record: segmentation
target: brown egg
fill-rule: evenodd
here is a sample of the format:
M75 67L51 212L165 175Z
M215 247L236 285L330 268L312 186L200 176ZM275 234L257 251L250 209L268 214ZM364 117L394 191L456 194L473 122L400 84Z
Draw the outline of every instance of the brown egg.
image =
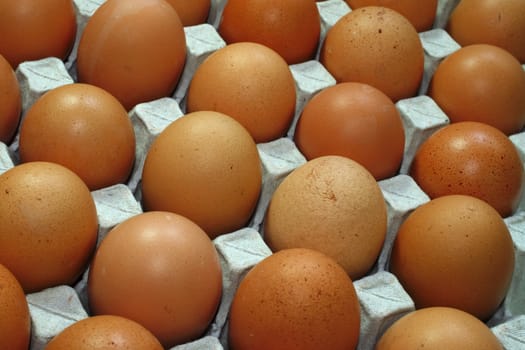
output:
M193 222L183 216L166 212L148 212L131 217L111 230L101 243L91 264L88 281L88 295L90 308L94 315L111 314L129 318L139 323L153 333L166 348L192 340L202 335L212 320L221 299L222 289L222 280L221 267L215 247L204 231Z
M429 88L429 95L450 118L451 122L468 121L478 121L494 126L508 135L521 131L525 124L525 71L516 58L506 51L493 45L480 44L463 47L449 56L437 67Z
M186 60L186 41L182 23L173 7L164 0L108 0L97 9L86 25L79 43L77 65L79 82L89 83L103 88L113 95L129 110L137 104L170 95L178 82Z
M433 306L443 306L454 307L470 313L482 320L488 319L496 310L504 298L510 284L514 268L514 253L513 242L506 224L495 209L485 202L474 197L462 195L448 195L433 200L417 208L401 225L393 246L390 262L390 269L398 278L404 288L415 302L416 308L423 308Z
M0 175L0 263L6 266L17 278L26 293L36 292L49 287L74 283L84 270L96 244L98 225L96 208L90 192L86 185L75 173L58 164L46 162L29 162L14 167Z
M341 267L334 260L319 252L308 249L288 249L271 255L252 268L241 282L234 297L230 312L229 335L229 345L232 350L285 349L291 350L328 349L356 349L360 328L360 308L352 281Z
M383 6L395 10L407 18L414 26L418 32L426 31L431 29L433 25L436 16L438 0L359 0L345 0L348 5L353 9L368 6Z
M349 158L338 156L323 156L309 161L292 172L284 179L275 191L268 207L264 223L264 238L273 252L289 248L309 248L318 250L335 259L345 270L354 281L368 272L376 261L384 242L387 223L386 205L381 190L373 177L365 168Z
M503 350L501 343L489 327L478 319L469 314L457 309L445 307L432 307L412 312L399 319L383 334L374 350L401 350L421 348L427 350L457 349L468 350Z
M0 343L4 349L17 350L27 350L30 344L31 322L28 306L24 292L21 285L12 273L4 266L0 263Z
M19 124L21 113L21 94L17 78L11 66L4 57L0 54L0 142L7 144L11 142L17 130Z
M411 165L410 174L427 195L432 198L450 194L461 194L470 195L484 200L490 204L504 217L511 215L516 209L521 194L523 183L523 166L516 148L506 135L494 127L479 122L461 122L446 126L432 135L420 146Z
M208 17L210 10L211 4L211 0L167 0L174 8L177 12L184 26L190 26L205 23Z
M65 60L73 47L77 29L76 12L73 0L19 0L17 1L0 1L0 54L4 56L15 70L20 63L25 61L36 60L48 57L57 57Z
M147 210L162 210L177 213L187 217L197 223L211 238L240 229L246 225L256 206L262 186L262 173L260 159L256 145L246 129L232 118L222 113L207 111L202 111L188 114L170 124L156 139L149 150L145 161L142 179L143 204Z
M405 143L404 127L398 111L391 99L379 90L367 84L349 82L337 84L324 89L307 102L298 121L294 137L295 143L308 160L325 155L340 155L353 159L365 167L378 180L390 177L396 174L401 164Z
M507 50L515 56L521 63L525 63L525 24L525 3L521 0L500 0L496 1L488 0L461 0L451 13L446 29L449 33L460 45L464 46L483 43L495 45Z
M328 31L320 53L320 61L334 77L339 82L352 81L366 83L375 87L382 91L394 101L414 96L418 91L423 76L424 60L424 51L417 32L414 27L404 16L389 8L373 6L368 6L353 10L339 19Z
M126 350L162 350L164 349L160 343L153 334L141 325L131 320L119 316L109 315L100 315L86 318L76 322L66 328L52 339L44 349L47 350L95 350L99 349Z
M227 43L246 42L256 42L272 48L284 58L288 64L294 64L306 61L314 58L319 43L321 26L319 12L315 2L311 0L230 0L226 2L218 30L221 36Z
M228 45L210 55L197 69L191 81L187 95L187 112L207 110L212 110L224 113L236 119L250 132L256 142L267 142L278 138L286 134L295 113L296 93L294 79L288 65L276 52L269 48L260 44L246 42Z
M135 159L135 135L131 121L126 111L117 99L104 90L93 85L77 83L62 86L49 91L37 100L26 113L20 131L19 150L21 161L46 161L58 163L67 167L81 177L90 189L94 190L125 182L130 174Z

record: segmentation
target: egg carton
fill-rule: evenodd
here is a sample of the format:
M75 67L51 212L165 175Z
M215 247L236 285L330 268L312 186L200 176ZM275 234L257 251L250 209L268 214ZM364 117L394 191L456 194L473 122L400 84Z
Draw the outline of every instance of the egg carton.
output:
M449 14L458 1L439 1L437 18L433 29L419 34L425 53L425 73L418 96L398 101L396 105L401 115L406 136L404 158L398 175L378 182L387 204L388 230L384 246L376 264L368 275L354 282L361 309L361 331L358 350L373 349L376 341L392 323L415 308L414 303L396 278L387 268L389 255L399 226L414 209L431 200L408 174L416 150L432 133L449 123L449 119L431 98L424 95L431 77L440 61L461 47L443 29ZM247 272L260 261L272 254L262 237L262 225L265 212L274 191L284 178L293 170L307 161L292 141L298 116L311 97L323 89L336 84L335 80L319 62L315 59L290 66L297 90L296 115L286 136L273 141L257 145L263 169L262 188L260 199L251 220L245 228L217 237L213 241L219 255L223 272L223 296L215 317L204 337L186 344L175 346L171 350L216 349L227 349L228 312L237 287ZM208 23L184 28L187 41L187 62L174 95L137 105L129 113L135 130L137 145L135 165L128 182L93 191L99 222L98 245L113 227L127 219L143 212L141 205L140 179L145 157L151 143L167 125L184 115L186 90L197 67L210 54L226 45L216 30L226 0L213 0ZM87 297L87 270L78 282L72 286L58 286L27 295L32 323L31 350L42 350L50 340L68 326L90 315ZM514 241L516 261L513 279L504 303L487 323L506 349L523 349L525 343L525 201L521 200L518 210L514 215L505 219ZM30 106L44 93L54 88L76 81L75 63L79 37L87 21L104 0L75 0L78 26L77 40L70 56L65 62L55 58L51 58L21 63L16 72L22 94L22 118ZM351 10L343 0L329 0L317 3L321 16L321 43L328 29L342 16ZM0 174L18 164L18 134L10 145L0 144ZM509 136L525 163L525 132Z

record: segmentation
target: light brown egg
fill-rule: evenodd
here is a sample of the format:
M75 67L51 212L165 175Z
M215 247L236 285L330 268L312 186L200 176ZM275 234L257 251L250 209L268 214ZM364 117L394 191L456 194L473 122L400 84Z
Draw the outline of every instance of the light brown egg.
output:
M402 121L398 111L391 99L379 90L367 84L349 82L337 84L324 89L306 103L298 121L294 136L294 140L300 150L308 160L325 155L339 155L348 157L364 166L378 180L390 177L397 173L402 161L405 143L405 136Z
M402 224L397 234L391 254L390 269L398 278L404 288L415 302L416 308L422 308L434 306L443 306L454 307L470 313L482 320L487 320L496 310L504 298L511 281L515 263L513 242L506 224L496 210L485 202L474 197L462 195L448 195L433 200L417 208Z
M211 5L211 0L167 0L167 2L171 4L177 12L181 21L184 26L188 26L197 25L205 23L208 17L210 11Z
M348 158L340 156L324 156L313 159L296 169L285 178L274 192L267 211L264 223L264 238L273 252L291 248L308 248L320 251L336 260L345 270L353 280L360 278L368 272L376 261L384 242L387 227L386 205L381 191L375 179L363 166Z
M525 3L521 0L461 0L454 9L450 15L446 29L449 33L460 45L465 46L475 44L490 44L498 46L512 53L521 63L525 63L525 24Z
M46 162L29 162L14 167L0 175L0 263L6 266L17 278L26 293L36 292L49 287L74 283L84 271L96 244L98 225L97 212L91 193L83 181L72 171L58 164Z
M488 326L473 316L460 310L446 307L432 307L411 312L398 320L382 335L374 350L401 350L421 348L427 350L457 349L468 350L503 350L502 344Z
M8 61L0 54L0 142L7 144L11 142L17 130L19 124L21 113L21 94L18 81L12 68Z
M186 42L183 26L174 8L164 0L108 0L97 9L86 25L79 43L77 63L78 81L95 85L103 88L113 95L129 110L139 103L149 101L170 95L178 82L184 66L186 57Z
M348 5L353 9L355 9L366 6L382 6L390 8L398 12L407 18L414 26L418 32L426 31L431 29L434 23L436 16L438 0L345 0Z
M164 349L160 343L153 334L141 325L129 319L118 316L110 315L101 315L86 318L76 322L66 328L52 339L44 349L47 350L101 350L105 349L118 350L162 350Z
M13 350L25 350L29 349L31 330L31 321L27 301L22 287L14 275L4 266L0 263L0 343L3 348Z
M262 186L262 173L259 155L256 145L248 132L234 119L222 113L209 111L202 111L188 114L170 124L156 139L149 150L145 161L142 179L142 187L143 203L146 210L160 210L174 212L185 216L197 223L211 238L240 229L246 225L256 206Z
M360 308L352 281L341 267L334 260L319 252L308 249L287 249L274 254L263 260L250 270L241 282L234 297L230 312L229 335L229 345L232 350L285 349L293 350L328 349L334 350L343 349L354 349L357 345L360 328Z
M375 87L382 91L394 101L414 96L418 91L423 76L424 60L424 51L418 34L414 27L404 16L393 10L385 7L367 6L352 11L340 18L328 31L320 53L320 61L334 77L339 82L346 82L350 81L366 83Z
M57 57L61 59L66 59L72 49L77 31L76 12L73 0L19 0L15 1L0 1L0 54L4 56L15 70L20 63L25 61L36 60L48 57Z
M248 130L256 142L267 142L278 138L286 134L294 116L296 99L295 82L289 67L282 57L268 47L255 43L244 42L229 45L211 54L197 69L190 84L187 95L187 111L191 112L207 110L222 112L234 118Z
M222 280L221 267L215 247L204 231L192 221L180 215L166 212L148 212L131 217L111 230L101 243L91 264L88 281L88 294L90 309L94 315L111 314L129 318L139 323L153 333L166 348L190 341L202 336L212 320L221 299L222 289Z
M486 124L475 122L459 122L444 127L433 134L423 143L417 151L410 169L410 174L427 195L432 198L453 194L461 194L470 195L484 200L494 207L504 217L509 216L516 210L521 194L523 186L523 165L517 150L515 146L506 135L497 129Z
M453 53L440 63L433 76L428 93L446 114L452 122L469 121L477 121L492 125L508 135L521 131L525 125L525 71L517 59L505 50L493 45L478 44L464 47Z
M218 30L222 38L229 44L239 42L254 42L262 44L274 50L282 56L289 65L307 61L314 58L319 43L321 26L319 12L315 2L311 0L230 0L226 2Z
M19 153L22 162L37 161L48 161L64 165L81 177L90 189L94 190L125 182L129 176L135 159L135 135L131 121L126 111L117 99L104 90L93 85L76 83L62 86L51 90L38 99L27 112L20 128Z

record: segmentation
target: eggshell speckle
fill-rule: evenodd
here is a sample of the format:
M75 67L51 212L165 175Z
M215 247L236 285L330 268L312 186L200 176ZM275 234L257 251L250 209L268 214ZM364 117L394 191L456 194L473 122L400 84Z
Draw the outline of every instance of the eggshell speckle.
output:
M461 194L470 195L484 200L494 207L504 217L509 216L516 210L523 186L523 165L516 148L506 135L494 127L479 122L460 122L445 126L429 137L420 147L416 154L410 169L410 174L427 195L433 198L450 194Z
M382 336L374 349L379 350L401 350L418 348L428 350L456 349L471 350L504 350L498 339L486 324L469 314L457 309L445 307L431 307L412 312L395 322Z
M273 251L277 251L289 248L308 248L320 251L336 260L354 280L361 277L368 272L375 262L380 252L385 238L387 221L386 206L382 193L375 179L365 168L349 158L338 156L323 156L309 161L296 169L285 178L274 192L267 211L264 223L264 239Z
M17 278L26 293L35 292L58 285L74 283L84 270L93 252L97 238L98 220L94 202L89 190L83 181L72 171L58 164L46 162L28 162L14 167L0 175L0 263L5 265Z
M168 211L184 215L199 225L212 239L221 234L232 232L246 225L256 206L262 186L262 170L258 151L255 143L246 129L234 119L222 113L210 111L201 111L187 114L171 123L156 139L151 146L145 161L142 179L143 202L146 210L159 210Z
M495 209L483 201L474 197L462 195L450 195L435 199L417 208L402 224L397 234L392 251L390 262L390 269L397 277L419 309L432 306L445 306L458 308L486 321L496 310L504 298L511 281L515 262L513 242L506 224Z
M0 343L3 348L13 350L27 350L30 343L31 323L28 305L22 287L14 275L4 266L0 263Z
M88 282L88 293L90 309L94 315L110 314L129 318L139 323L155 335L166 348L193 340L202 335L213 318L221 298L222 288L221 266L214 245L204 231L192 221L180 215L167 212L148 212L131 217L112 229L100 244L90 267Z
M334 77L339 82L353 81L365 83L375 87L382 91L394 101L414 96L418 90L423 76L424 60L424 54L422 44L417 32L414 27L404 16L393 10L385 7L367 6L352 11L340 18L328 31L320 53L320 61Z
M313 349L355 349L358 340L360 325L359 305L352 281L345 272L335 261L323 254L309 249L289 249L273 254L252 268L242 281L235 295L230 311L229 344L233 350L284 349L308 350Z
M104 90L93 85L76 83L65 85L51 90L38 99L27 112L20 129L19 150L21 161L45 161L54 162L68 167L84 180L90 190L94 190L125 182L130 174L135 159L135 135L131 121L126 111L117 99Z

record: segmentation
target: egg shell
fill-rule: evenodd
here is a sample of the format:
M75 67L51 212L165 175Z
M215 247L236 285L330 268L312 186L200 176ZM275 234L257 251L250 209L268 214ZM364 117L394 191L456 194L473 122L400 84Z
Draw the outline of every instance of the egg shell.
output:
M21 95L19 85L14 72L11 66L4 57L0 55L0 106L0 141L6 143L10 143L16 132L20 120L21 108Z
M184 26L192 26L204 23L207 19L211 6L211 0L194 0L190 1L184 0L167 0L173 7L177 12L181 21Z

